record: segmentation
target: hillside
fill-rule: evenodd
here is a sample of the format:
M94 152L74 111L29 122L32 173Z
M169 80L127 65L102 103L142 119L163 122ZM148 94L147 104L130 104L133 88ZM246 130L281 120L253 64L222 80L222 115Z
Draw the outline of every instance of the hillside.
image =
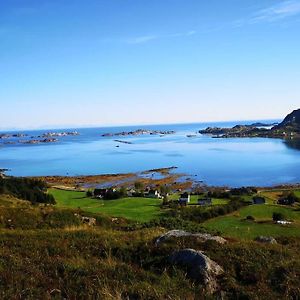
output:
M161 218L145 223L138 223L108 216L110 210L106 210L106 215L68 208L58 208L54 205L21 200L12 195L0 195L0 270L0 299L122 299L126 300L149 299L256 299L259 294L261 299L298 299L300 292L300 238L296 236L276 236L277 243L265 243L257 242L252 239L244 239L242 229L237 230L232 236L229 226L224 237L213 236L216 232L202 226L202 219L212 218L217 221L229 217L236 218L235 228L244 222L246 227L254 226L258 228L261 222L269 222L271 217L265 206L255 206L240 202L228 202L224 200L222 207L217 205L209 209L204 209L192 207L171 209L169 218ZM212 268L207 270L193 267L199 263L199 258L193 258L193 264L183 265L179 263L174 264L174 257L181 252L197 255L202 255ZM23 188L36 189L33 181L14 181L22 184ZM179 232L173 235L164 235L171 229L184 229L194 233L190 234ZM295 221L299 213L296 207L288 212ZM244 221L244 217L251 213L258 221ZM96 221L91 225L83 221L87 218ZM208 223L218 230L217 223ZM76 197L82 201L89 200L82 197ZM278 197L269 193L269 197ZM75 193L70 191L70 198ZM214 218L219 213L220 217Z
M272 130L285 129L289 130L289 131L293 130L294 131L300 132L300 109L296 109L298 110L295 110L291 113L287 115L281 123L276 126L273 127Z
M297 109L285 117L283 121L279 124L270 128L265 127L258 123L249 125L237 125L231 128L208 127L203 130L199 130L199 134L209 134L216 138L234 138L253 137L276 138L291 139L295 137L299 138L300 134L300 109Z

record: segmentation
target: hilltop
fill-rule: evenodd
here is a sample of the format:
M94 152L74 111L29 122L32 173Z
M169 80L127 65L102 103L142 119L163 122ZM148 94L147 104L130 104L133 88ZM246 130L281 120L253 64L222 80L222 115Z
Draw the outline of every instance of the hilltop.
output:
M269 128L271 126L264 126L268 124L255 123L250 125L241 125L239 124L231 128L208 127L204 130L200 130L199 133L204 134L210 134L216 138L253 137L278 138L283 138L288 139L296 137L300 137L300 109L296 109L291 113L286 116L282 122L277 125L273 126Z
M296 109L298 110L295 110L291 113L287 115L281 123L276 126L273 127L272 130L278 130L282 129L292 131L300 132L300 109Z

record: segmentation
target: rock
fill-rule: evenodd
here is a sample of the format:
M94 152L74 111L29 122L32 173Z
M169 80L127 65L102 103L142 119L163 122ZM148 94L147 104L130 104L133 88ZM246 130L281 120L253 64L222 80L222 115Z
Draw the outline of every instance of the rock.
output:
M195 234L181 230L172 230L161 236L156 240L155 245L158 246L163 243L172 238L192 237L193 237L204 242L210 240L210 241L214 241L220 244L223 244L227 242L225 239L219 236L213 236L209 234L201 233L195 233Z
M276 239L272 237L264 236L259 236L255 238L255 241L262 243L275 244L277 243Z
M81 217L82 222L90 226L95 226L96 224L96 219L91 217L87 217L83 216L84 217Z
M184 267L187 271L187 275L191 278L199 281L204 284L206 290L209 294L213 294L217 290L218 286L217 282L216 277L223 274L224 272L223 268L200 251L197 251L193 249L185 249L174 252L169 258L169 262L174 265L178 265Z

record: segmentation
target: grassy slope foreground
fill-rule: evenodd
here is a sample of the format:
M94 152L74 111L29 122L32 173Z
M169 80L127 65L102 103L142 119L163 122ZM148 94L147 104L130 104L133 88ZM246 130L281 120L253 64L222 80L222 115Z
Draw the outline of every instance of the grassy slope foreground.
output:
M210 212L224 212L229 204L233 208L237 203L216 205L207 210L193 207L170 211L167 221L166 226L152 221L146 226L125 221L116 224L109 215L118 213L134 220L145 220L145 216L150 219L163 220L160 216L159 201L152 199L135 198L107 201L101 206L99 200L86 199L83 193L69 192L55 194L56 190L51 191L58 202L58 206L36 202L34 197L29 201L17 199L13 188L12 195L0 194L0 299L160 299L300 299L300 240L299 235L293 237L282 230L278 231L277 244L262 244L249 239L229 238L227 243L221 245L213 241L202 241L196 238L171 239L158 247L154 241L162 234L169 230L164 227L180 229L182 225L191 224L201 231L199 220ZM214 295L207 295L203 282L194 280L188 276L187 269L171 265L168 258L174 251L189 248L202 251L224 269L224 274L217 278L218 288ZM255 216L254 226L265 225L256 222L270 218L271 209L290 209L270 204L265 205L249 206L238 206L237 210L228 215L205 221L204 225L214 221L234 217L239 221L249 214ZM96 226L84 225L78 215L96 217ZM298 224L297 211L291 209L285 213ZM32 189L25 183L24 190L29 196ZM225 236L234 236L235 228L230 229ZM219 230L226 222L216 228ZM150 203L151 211L146 207ZM144 216L138 218L139 213Z
M204 242L188 239L172 240L160 247L155 247L154 240L166 230L162 228L153 228L128 231L117 227L107 219L104 223L105 217L99 217L98 225L93 228L80 224L72 211L56 209L52 207L36 206L8 197L0 196L0 210L1 214L0 231L0 299L178 299L201 299L206 296L201 284L190 279L186 274L185 270L169 265L167 258L175 249L190 248L203 251L224 268L225 274L218 281L224 299L298 299L300 283L300 239L282 238L277 245L263 245L252 241L246 242L232 241L220 246L214 242Z

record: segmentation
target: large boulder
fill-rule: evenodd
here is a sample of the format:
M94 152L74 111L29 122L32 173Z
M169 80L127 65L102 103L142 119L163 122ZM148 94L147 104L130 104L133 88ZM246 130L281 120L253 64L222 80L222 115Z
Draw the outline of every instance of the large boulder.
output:
M219 236L214 236L209 234L201 233L192 233L181 230L172 230L164 234L158 238L157 239L155 243L156 246L158 246L163 243L173 238L177 238L190 237L194 238L203 242L210 240L210 241L214 241L220 244L222 244L226 243L226 240L223 238Z
M175 251L169 258L169 262L174 265L178 265L185 268L187 271L187 275L191 278L195 280L199 281L204 285L207 292L212 294L216 291L218 287L217 280L217 276L222 275L224 272L223 268L200 251L197 251L193 249L182 249L184 250Z
M259 236L255 238L255 241L262 243L272 244L276 244L277 242L275 238L268 236Z

